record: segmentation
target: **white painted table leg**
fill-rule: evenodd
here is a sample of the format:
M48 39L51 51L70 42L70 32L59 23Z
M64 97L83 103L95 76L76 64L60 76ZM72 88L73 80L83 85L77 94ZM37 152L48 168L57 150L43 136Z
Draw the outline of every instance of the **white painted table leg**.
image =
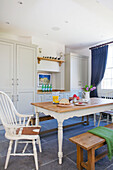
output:
M39 124L39 113L37 109L37 107L35 107L36 119L35 125L38 126Z
M62 164L62 160L63 154L62 150L63 138L63 122L58 122L58 145L59 149L58 154L59 160L59 164Z
M96 124L96 112L94 115L94 127Z

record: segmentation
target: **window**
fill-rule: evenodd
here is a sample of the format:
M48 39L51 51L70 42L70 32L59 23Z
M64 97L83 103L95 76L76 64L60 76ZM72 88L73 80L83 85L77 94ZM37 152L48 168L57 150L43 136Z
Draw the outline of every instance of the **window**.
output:
M105 72L104 77L101 84L101 89L113 89L113 45L109 45L108 50L108 52L107 63Z

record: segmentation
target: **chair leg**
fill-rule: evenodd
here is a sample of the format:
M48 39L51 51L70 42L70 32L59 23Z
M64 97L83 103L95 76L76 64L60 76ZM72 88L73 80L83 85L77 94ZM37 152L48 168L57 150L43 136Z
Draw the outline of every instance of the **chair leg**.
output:
M5 166L4 170L5 169L7 169L8 164L11 152L13 141L14 140L10 140L9 146L6 159Z
M107 125L109 122L109 114L107 114Z
M38 170L38 160L36 147L35 142L35 140L32 140L33 147L34 157L35 162L36 170Z
M100 113L99 121L98 122L98 127L100 125L101 117L102 117L102 113Z
M16 152L18 142L18 140L16 140L15 142L14 151L14 155Z
M41 144L40 137L40 135L37 140L37 144L39 145L39 151L42 152Z
M94 115L94 126L96 126L96 112Z
M113 124L113 116L112 114L111 117L112 120L111 120Z

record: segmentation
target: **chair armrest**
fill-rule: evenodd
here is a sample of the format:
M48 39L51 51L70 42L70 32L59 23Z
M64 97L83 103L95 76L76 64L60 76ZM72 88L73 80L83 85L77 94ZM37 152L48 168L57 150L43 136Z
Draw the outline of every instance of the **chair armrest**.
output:
M17 112L18 113L16 113L18 117L24 117L22 118L29 117L33 117L35 115L31 114L33 115L27 115L21 114Z
M10 135L21 135L23 128L23 127L27 127L26 126L16 125L11 125L5 124L4 127L5 125L6 134ZM17 133L17 129L20 129L18 134Z

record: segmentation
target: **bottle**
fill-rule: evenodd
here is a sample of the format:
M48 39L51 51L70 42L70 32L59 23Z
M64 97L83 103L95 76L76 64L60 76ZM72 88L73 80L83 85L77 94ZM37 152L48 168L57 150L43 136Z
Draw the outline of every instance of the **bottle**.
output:
M44 84L42 84L42 92L44 92Z
M47 88L48 93L50 91L50 87L48 83Z
M50 91L52 91L52 84L50 84Z
M47 92L47 85L45 83L45 92Z

